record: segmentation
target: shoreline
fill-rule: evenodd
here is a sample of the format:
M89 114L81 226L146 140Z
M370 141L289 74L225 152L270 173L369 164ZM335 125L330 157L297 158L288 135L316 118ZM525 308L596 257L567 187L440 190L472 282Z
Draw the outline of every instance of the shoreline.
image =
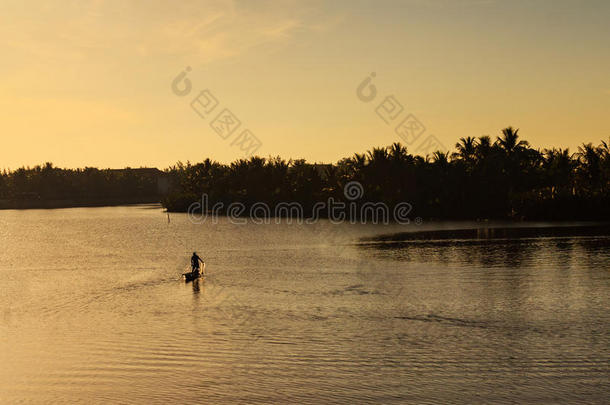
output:
M145 198L119 199L87 200L48 200L42 201L22 200L0 200L0 210L18 210L41 209L81 208L88 207L101 207L124 206L144 204L161 204L159 197L147 197Z

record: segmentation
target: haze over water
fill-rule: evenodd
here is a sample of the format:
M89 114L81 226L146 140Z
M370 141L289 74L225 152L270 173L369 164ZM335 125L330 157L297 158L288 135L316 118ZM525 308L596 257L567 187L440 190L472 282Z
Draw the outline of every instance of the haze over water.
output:
M605 403L610 395L610 317L607 306L610 296L610 236L552 235L476 240L462 238L381 242L377 236L403 232L481 226L477 224L425 223L420 226L298 224L234 225L221 218L218 223L191 224L185 214L171 214L171 223L159 207L114 207L0 212L0 403L107 402L136 403L194 402L209 403ZM209 276L203 281L185 284L180 278L194 249L206 260Z

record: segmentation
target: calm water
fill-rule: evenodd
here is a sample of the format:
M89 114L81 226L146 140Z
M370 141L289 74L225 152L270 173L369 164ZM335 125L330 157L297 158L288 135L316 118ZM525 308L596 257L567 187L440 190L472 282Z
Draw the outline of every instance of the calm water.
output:
M172 215L170 224L159 208L123 207L0 212L0 403L51 403L56 402L119 403L288 403L606 403L610 395L610 237L601 235L552 235L479 239L443 237L401 241L375 238L381 234L477 226L473 224L430 224L404 226L344 225L233 225L223 220L216 224L193 225L182 215ZM179 280L194 249L206 259L209 276L205 281L185 284Z

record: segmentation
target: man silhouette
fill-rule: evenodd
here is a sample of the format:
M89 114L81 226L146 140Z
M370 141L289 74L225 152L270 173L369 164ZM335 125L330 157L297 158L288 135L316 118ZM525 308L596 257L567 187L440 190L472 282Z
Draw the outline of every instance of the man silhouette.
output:
M192 273L196 274L194 273L200 274L200 263L205 264L203 260L198 256L196 252L193 252L193 254L191 258L191 263Z

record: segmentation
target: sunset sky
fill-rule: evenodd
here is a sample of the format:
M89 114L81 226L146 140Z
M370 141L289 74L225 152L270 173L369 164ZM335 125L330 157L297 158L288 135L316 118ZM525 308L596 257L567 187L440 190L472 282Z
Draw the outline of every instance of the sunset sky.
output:
M377 116L374 108L390 94L404 106L404 114L414 114L449 150L460 136L498 135L501 128L511 125L520 128L520 134L537 147L560 146L574 148L583 142L597 142L610 136L610 2L553 0L503 1L486 0L322 1L134 1L112 0L54 1L0 0L0 123L1 127L0 169L51 162L61 167L97 166L102 167L147 166L166 167L178 161L200 161L207 157L226 163L245 155L232 141L239 131L247 128L263 143L257 154L331 162L355 153L401 140L392 127ZM236 133L224 140L209 126L215 114L226 107L242 122ZM208 89L220 103L209 117L200 118L189 104L203 89ZM372 71L378 98L366 104L356 96L356 88ZM189 65L192 69L188 76L193 92L181 98L173 93L170 83Z

